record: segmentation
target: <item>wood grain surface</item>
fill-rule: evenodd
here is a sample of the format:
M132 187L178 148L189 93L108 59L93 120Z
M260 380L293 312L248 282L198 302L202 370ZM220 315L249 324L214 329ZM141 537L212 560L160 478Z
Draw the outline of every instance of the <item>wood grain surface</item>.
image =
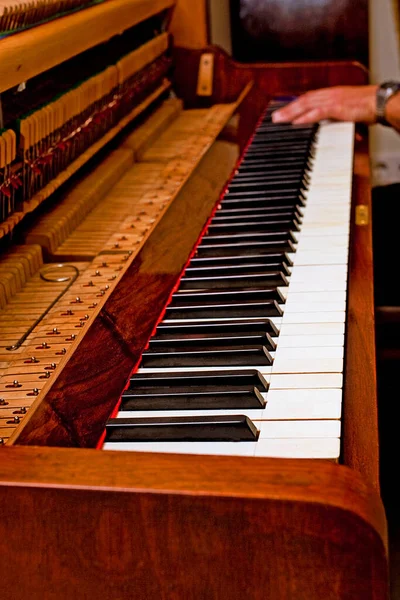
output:
M97 5L11 36L1 40L0 53L0 93L15 86L88 49L103 42L142 21L164 10L170 9L174 6L175 0L107 0Z
M98 597L105 599L151 598L180 599L226 598L239 599L312 600L323 597L329 600L387 600L385 519L378 495L366 486L358 475L346 468L323 462L307 461L161 455L41 448L5 448L0 471L0 501L7 509L7 519L0 520L0 535L7 548L8 564L1 560L0 577L8 583L8 595L15 600L35 599L63 600L73 596L79 600Z

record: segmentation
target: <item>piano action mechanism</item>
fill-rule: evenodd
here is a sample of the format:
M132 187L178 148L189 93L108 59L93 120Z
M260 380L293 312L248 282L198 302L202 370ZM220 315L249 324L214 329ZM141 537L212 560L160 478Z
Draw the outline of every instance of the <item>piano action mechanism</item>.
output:
M386 520L380 496L374 343L371 224L364 216L371 202L366 131L359 129L355 140L345 354L345 371L340 462L329 460L124 452L99 450L104 428L168 301L216 203L268 100L326 85L366 83L368 74L358 63L340 62L243 65L236 63L215 46L196 51L173 46L164 32L145 42L150 50L163 41L151 59L172 61L145 93L136 98L128 84L151 62L135 53L124 92L132 103L105 127L102 110L93 130L87 131L79 151L69 145L69 162L60 168L61 158L42 162L37 177L31 176L30 184L12 193L13 206L2 220L0 386L1 446L0 479L2 555L1 576L10 598L139 598L270 598L385 599L388 593ZM3 99L8 90L136 25L161 13L164 21L175 2L111 0L3 41L0 47ZM51 122L30 116L29 145L3 157L3 185L20 168L17 157L36 162L48 140L55 140ZM65 43L55 55L39 48L38 55L20 50L42 38L55 45L61 29L70 43L79 40L73 53ZM364 217L358 226L353 218L361 204ZM82 35L95 22L93 37ZM117 49L119 65L129 65ZM7 149L12 149L12 135L6 134Z

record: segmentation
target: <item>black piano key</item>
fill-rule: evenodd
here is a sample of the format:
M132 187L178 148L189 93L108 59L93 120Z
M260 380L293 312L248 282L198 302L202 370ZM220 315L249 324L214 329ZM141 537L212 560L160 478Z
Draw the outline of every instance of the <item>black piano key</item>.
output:
M313 143L315 136L313 132L302 130L295 131L293 130L275 129L270 127L264 128L262 125L261 128L257 128L252 138L250 146L251 148L255 142L260 140L266 143L285 144L291 143L296 144L302 144L300 143L308 144Z
M291 189L275 190L271 189L267 191L254 190L226 191L224 197L221 202L222 205L227 201L235 199L246 200L260 200L264 201L264 205L268 206L273 203L276 203L277 199L282 200L281 205L286 204L284 199L290 197L292 205L297 204L302 204L304 207L306 198L302 190L296 189Z
M236 289L253 288L253 289L270 287L287 286L288 282L284 274L279 270L274 272L259 272L244 274L240 274L236 275L228 273L224 275L206 276L196 275L191 273L181 278L179 289L183 290L194 289Z
M303 140L311 142L315 139L315 131L305 130L300 130L288 129L272 127L271 128L270 124L265 125L261 124L256 130L252 139L257 138L255 139L276 140L278 143L281 139L285 142L287 140L295 140L293 141Z
M218 257L244 255L242 256L253 255L254 253L263 254L274 254L282 252L285 253L291 253L296 251L296 247L291 240L277 240L279 241L249 242L251 241L224 244L204 245L199 245L196 249L195 256L202 257Z
M235 275L235 276L239 275L248 276L261 273L266 274L280 272L284 275L290 275L290 271L285 262L272 263L268 265L263 265L261 261L257 264L251 264L251 263L231 265L226 264L221 266L216 265L199 267L195 264L190 263L185 271L185 278L200 277L221 277Z
M278 288L263 288L258 290L257 289L233 290L210 290L178 291L172 296L169 306L176 306L196 304L213 304L221 302L226 303L248 302L252 301L269 300L275 300L280 304L285 304L285 299L281 292Z
M252 152L254 149L273 150L282 153L286 152L288 156L295 154L299 154L301 156L307 156L307 154L314 152L314 146L313 141L305 137L298 139L290 138L290 136L284 137L281 139L272 136L268 138L264 136L259 136L255 135L252 143L246 151L245 155Z
M252 143L246 152L245 155L255 149L274 150L278 152L286 152L288 156L294 154L298 154L301 156L307 156L308 154L313 152L313 144L310 140L304 139L296 140L287 138L284 140L279 140L277 137L269 139L261 136L255 136Z
M262 169L256 172L249 172L245 169L241 169L235 175L232 181L243 183L247 181L267 182L268 183L277 181L278 182L285 178L289 181L302 181L309 182L310 178L307 172L302 169L294 170L278 170L278 172L274 170L269 171Z
M182 417L170 418L166 417L130 419L126 418L110 419L106 425L106 442L136 442L141 441L145 442L158 441L236 441L256 441L258 437L258 431L250 419L243 415L225 416L221 415L209 417Z
M297 162L291 161L286 164L283 158L280 165L278 162L270 163L270 158L266 161L262 161L261 155L259 158L249 159L245 162L238 165L234 173L235 178L239 174L245 174L249 172L253 172L256 174L281 175L288 174L299 174L297 175L305 174L310 175L305 167L307 163L307 157L300 157Z
M220 205L212 220L212 224L228 222L243 222L252 221L256 219L263 220L268 219L275 220L280 218L283 219L294 219L298 222L302 222L303 214L300 207L295 206L291 207L282 206L277 206L257 207L253 208L249 207L245 208L228 208L230 207Z
M303 173L309 175L309 171L306 167L307 163L302 158L297 161L290 161L287 165L284 160L272 162L268 161L267 163L260 158L249 159L238 166L236 173L240 174L249 173L247 174L256 173L264 173L284 175L288 173Z
M288 102L276 100L272 100L269 104L266 111L265 116L257 128L257 130L266 131L283 131L288 130L296 132L297 131L303 131L308 130L311 134L315 134L318 128L315 124L311 124L275 123L272 122L271 117L272 113L280 107L282 107Z
M165 335L161 337L153 336L149 343L149 350L161 352L165 350L167 352L171 351L190 350L188 349L199 350L200 348L211 349L221 347L231 347L257 345L258 346L264 346L270 351L276 350L276 345L267 332L253 333L245 335L221 335L216 334L207 336L204 335L197 338L193 337L182 337L174 336L166 337Z
M138 372L131 377L129 390L133 389L145 391L147 388L160 387L164 389L183 387L197 387L206 389L211 386L217 387L221 390L229 390L247 386L256 387L259 391L264 392L268 391L269 385L262 374L257 370L253 369L233 370L227 370L218 371L178 372L148 373Z
M265 220L234 222L220 222L213 220L207 230L207 235L216 235L229 233L254 232L259 233L263 232L298 231L300 230L300 224L294 219L272 219Z
M289 228L281 231L263 232L259 233L255 232L245 233L247 232L240 232L237 234L226 235L222 234L217 235L215 234L210 235L206 234L202 239L198 247L200 248L204 245L225 244L232 240L233 244L239 241L245 243L257 242L259 240L265 243L269 241L276 241L278 242L288 240L293 243L297 243L297 240L293 233Z
M311 149L305 149L297 147L293 147L292 149L286 148L279 148L279 146L273 146L263 145L251 146L244 155L244 159L248 160L255 159L259 157L263 159L265 164L268 164L270 158L275 159L273 160L281 159L283 164L290 164L286 159L295 158L306 160L310 159L313 160L314 154Z
M269 319L260 319L256 320L242 320L228 322L224 321L214 321L206 323L200 322L170 323L163 321L157 326L156 333L158 337L164 335L168 336L172 334L181 335L192 335L197 336L201 334L218 333L227 333L231 335L237 335L241 332L246 334L248 332L266 332L273 337L277 337L279 332L274 323Z
M300 154L293 156L283 154L282 156L275 156L271 153L266 161L262 155L254 156L248 156L244 154L239 168L245 168L249 164L266 164L270 169L273 165L287 168L310 167L314 159L310 154L306 153L302 155Z
M246 181L244 182L232 180L228 187L228 192L248 191L252 190L262 192L272 190L275 192L285 190L289 190L295 194L303 190L307 190L307 184L295 178L289 178L278 181L274 181L270 182L266 181Z
M279 158L280 159L288 162L290 158L305 158L305 154L304 150L300 149L286 150L287 149L280 150L277 148L271 148L259 146L258 148L253 148L251 147L245 152L244 157L245 160L261 157L267 162L271 156L276 162ZM307 154L307 157L313 158L313 154L310 150Z
M141 368L191 367L235 366L254 366L262 365L271 366L273 361L272 357L265 346L254 346L239 348L222 348L207 350L196 350L168 352L144 351L142 355Z
M217 387L201 388L193 388L184 386L167 389L163 387L152 387L139 392L135 389L123 392L119 411L155 411L190 410L215 410L264 409L266 402L260 392L255 386L243 386L239 388L228 390L222 390Z
M274 300L269 300L265 301L245 302L237 302L236 304L224 303L209 305L192 305L175 307L171 306L166 307L165 318L170 319L229 318L253 318L276 317L281 317L283 312L278 303Z
M261 265L265 266L278 264L280 265L293 266L293 263L288 254L282 253L279 254L261 255L256 254L243 257L244 256L238 256L207 258L192 257L189 264L190 266L199 267L228 266L232 265L236 266L245 265Z
M226 212L231 210L256 211L254 210L261 211L271 209L275 210L280 207L283 210L301 210L305 205L305 201L297 196L291 196L272 198L261 197L257 192L251 193L230 194L224 197L216 214L220 214L220 210Z
M301 149L306 152L312 143L309 138L309 136L306 136L296 139L293 137L281 137L261 135L256 133L253 138L251 144L249 148L251 149L255 147L261 146L266 147L272 147L280 149Z
M298 157L288 157L285 159L281 157L276 157L272 156L268 158L268 168L274 168L272 167L283 168L289 168L300 167L307 171L311 170L313 163L314 158L310 157L306 158L306 159ZM255 167L259 168L267 163L265 161L261 155L251 156L253 157L244 158L241 163L242 169L246 169L250 167Z

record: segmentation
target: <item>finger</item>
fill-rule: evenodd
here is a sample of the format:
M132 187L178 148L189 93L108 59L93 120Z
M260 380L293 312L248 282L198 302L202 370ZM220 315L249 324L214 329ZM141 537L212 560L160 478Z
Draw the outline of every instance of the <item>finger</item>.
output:
M276 123L285 122L290 122L294 119L298 117L303 113L305 109L303 105L303 100L299 99L292 102L284 107L273 112L272 117L272 121Z
M293 124L310 124L318 122L327 117L323 115L323 111L319 108L315 108L310 110L309 110L299 116L292 121Z

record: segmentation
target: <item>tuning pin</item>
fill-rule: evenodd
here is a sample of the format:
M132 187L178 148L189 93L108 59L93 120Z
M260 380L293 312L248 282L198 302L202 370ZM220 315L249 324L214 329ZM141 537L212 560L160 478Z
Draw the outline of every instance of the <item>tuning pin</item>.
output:
M56 355L65 355L67 351L66 348L62 348L60 351L56 352Z
M31 358L25 361L23 361L27 364L38 363L39 361L36 357L32 356Z

